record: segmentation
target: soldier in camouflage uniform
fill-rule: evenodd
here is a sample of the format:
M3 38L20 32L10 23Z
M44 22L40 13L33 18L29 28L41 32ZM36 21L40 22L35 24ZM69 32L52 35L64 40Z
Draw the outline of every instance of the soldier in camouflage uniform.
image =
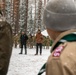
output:
M42 43L43 45L44 50L46 46L46 38L47 37L43 36L43 41Z
M12 30L10 24L9 26L9 22L8 24L7 22L2 20L1 22L0 20L0 75L6 75L8 71L8 68L10 60L12 49L13 42L12 41ZM0 17L0 19L1 19L1 18Z
M16 49L19 41L19 37L17 33L15 36L14 34L14 45Z
M46 75L76 75L76 58L75 60L76 56L76 4L75 0L50 0L47 4L44 11L43 20L44 24L46 25L47 31L53 41L53 44L51 50L51 54L48 59L46 63L42 68L39 74L37 75L41 75L41 74L44 70L46 71Z
M46 38L46 49L49 49L50 43L50 39L48 35Z
M28 44L30 49L33 48L33 37L30 33L28 40Z
M33 49L35 47L36 43L35 39L35 35L33 35Z

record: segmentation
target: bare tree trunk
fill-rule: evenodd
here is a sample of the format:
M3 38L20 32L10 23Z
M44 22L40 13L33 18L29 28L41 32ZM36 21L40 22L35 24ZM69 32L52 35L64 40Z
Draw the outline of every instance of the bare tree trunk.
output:
M13 27L13 18L14 20L13 15L13 0L11 0L11 12L10 10L11 15L10 13L11 19L11 23L10 23Z
M42 0L39 0L38 7L38 28L41 28L41 14L42 4Z
M46 5L46 0L44 0L44 5Z
M46 1L48 2L49 0Z
M1 4L1 11L3 12L3 16L5 16L5 7L6 3L5 0L2 0L0 4Z
M34 33L35 35L36 25L36 0L35 1L35 12L34 23Z
M14 10L14 14L13 17L14 15L14 20L15 30L15 34L18 33L19 29L19 15L20 17L19 12L19 8L20 0L14 0L14 4L13 7L14 5L13 9L14 8L13 12Z
M27 31L27 26L28 14L28 0L26 0L25 7L26 7L25 12L25 20L24 29L26 33Z

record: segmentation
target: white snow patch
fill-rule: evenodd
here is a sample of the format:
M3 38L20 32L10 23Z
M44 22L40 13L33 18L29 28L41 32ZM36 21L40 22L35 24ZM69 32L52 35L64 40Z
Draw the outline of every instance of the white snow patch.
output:
M13 48L13 50L10 62L8 73L7 75L37 75L39 71L43 64L47 61L48 57L50 54L50 48L49 50L47 49L43 49L42 55L39 55L41 54L34 56L36 55L34 55L36 51L35 47L34 49L27 49L27 54L26 56L23 52L23 54L19 54L20 50L20 48L15 49L17 48ZM45 75L44 73L43 75Z
M41 32L44 36L49 36L46 30L45 30Z

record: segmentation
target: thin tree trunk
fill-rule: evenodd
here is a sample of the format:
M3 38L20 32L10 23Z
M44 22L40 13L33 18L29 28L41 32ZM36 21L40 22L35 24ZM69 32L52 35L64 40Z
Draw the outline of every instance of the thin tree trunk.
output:
M46 0L44 0L44 7L46 4Z
M1 10L3 14L4 17L5 15L5 7L6 3L5 0L2 0L0 4L1 4Z
M42 0L39 0L38 7L38 28L41 28L41 14L42 4Z
M14 22L15 24L14 23L15 27L15 34L18 33L19 29L19 8L20 0L14 0L14 16L13 14L14 18Z
M36 25L36 0L35 1L35 12L34 23L34 33L35 35Z
M27 26L28 14L28 0L26 0L25 7L26 7L25 12L25 20L24 29L26 33L27 31Z

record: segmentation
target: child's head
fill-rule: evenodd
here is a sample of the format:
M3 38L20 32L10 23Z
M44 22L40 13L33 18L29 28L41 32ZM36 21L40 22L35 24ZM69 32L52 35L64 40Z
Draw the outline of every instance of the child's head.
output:
M76 2L75 4L74 0L50 0L47 4L44 10L43 20L44 24L45 25L46 25L47 30L50 36L54 38L51 39L54 39L55 41L55 39L61 32L66 31L71 29L75 29L76 27Z

